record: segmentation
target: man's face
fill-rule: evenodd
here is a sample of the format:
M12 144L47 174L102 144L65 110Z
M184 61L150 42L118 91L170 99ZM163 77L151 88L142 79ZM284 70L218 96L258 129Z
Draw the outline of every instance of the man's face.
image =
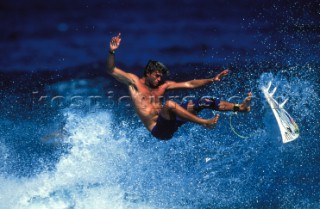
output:
M158 87L160 85L163 75L162 73L158 71L153 71L155 72L149 73L147 75L148 83L150 86L151 87Z

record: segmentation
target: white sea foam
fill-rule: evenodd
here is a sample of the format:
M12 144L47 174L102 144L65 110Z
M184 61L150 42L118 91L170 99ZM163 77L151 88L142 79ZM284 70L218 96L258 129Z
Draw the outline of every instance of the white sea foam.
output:
M125 199L126 194L119 184L120 179L124 172L121 168L128 158L127 153L123 144L125 139L112 140L112 134L110 114L101 113L90 114L83 118L69 112L65 129L68 133L68 137L64 138L62 143L67 143L71 147L68 153L62 156L56 165L56 169L52 171L44 171L36 176L28 178L0 177L1 186L0 191L0 208L33 208L37 209L46 208L154 208L142 202L136 203L130 202Z

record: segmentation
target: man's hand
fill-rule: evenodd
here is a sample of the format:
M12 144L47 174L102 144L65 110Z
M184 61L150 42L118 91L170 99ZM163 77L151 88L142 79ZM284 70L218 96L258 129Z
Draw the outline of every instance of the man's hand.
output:
M119 47L121 40L120 35L121 37L121 33L119 33L119 34L111 39L110 44L110 51L114 51Z
M216 81L220 81L223 77L227 76L229 71L228 70L227 68L226 70L225 70L221 72L213 78L213 81L218 82Z

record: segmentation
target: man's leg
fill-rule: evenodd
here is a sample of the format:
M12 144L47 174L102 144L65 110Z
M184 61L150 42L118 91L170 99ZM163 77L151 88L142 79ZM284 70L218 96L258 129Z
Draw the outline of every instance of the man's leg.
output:
M250 107L250 102L252 94L253 93L249 92L247 97L244 100L239 106L238 110L235 110L235 104L224 101L220 101L219 107L219 111L234 111L245 112L249 112L251 110Z
M160 115L164 118L168 120L173 120L177 116L186 121L192 122L204 126L208 128L212 128L218 121L219 116L217 113L216 117L213 118L208 120L197 117L196 115L190 112L179 105L175 102L171 100L170 100L166 102L160 113Z
M232 111L249 112L250 110L250 102L252 94L251 91L242 103L240 104L238 110L235 107L236 104L227 102L228 101L223 101L221 100L216 110L221 111ZM211 108L211 105L205 106L207 105L202 105L199 109L199 104L195 104L191 101L188 102L187 109L188 111L194 114L196 114L202 110L205 109ZM208 100L210 99L204 98L204 100ZM210 103L210 101L206 101L209 103Z

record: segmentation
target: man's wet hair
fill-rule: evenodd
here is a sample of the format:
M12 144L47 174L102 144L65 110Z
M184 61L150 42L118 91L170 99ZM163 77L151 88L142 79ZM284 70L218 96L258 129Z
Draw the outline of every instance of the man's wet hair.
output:
M163 75L168 76L169 74L169 69L162 63L158 61L153 60L149 60L145 68L144 72L144 76L145 76L149 73L151 73L157 71L161 72Z

